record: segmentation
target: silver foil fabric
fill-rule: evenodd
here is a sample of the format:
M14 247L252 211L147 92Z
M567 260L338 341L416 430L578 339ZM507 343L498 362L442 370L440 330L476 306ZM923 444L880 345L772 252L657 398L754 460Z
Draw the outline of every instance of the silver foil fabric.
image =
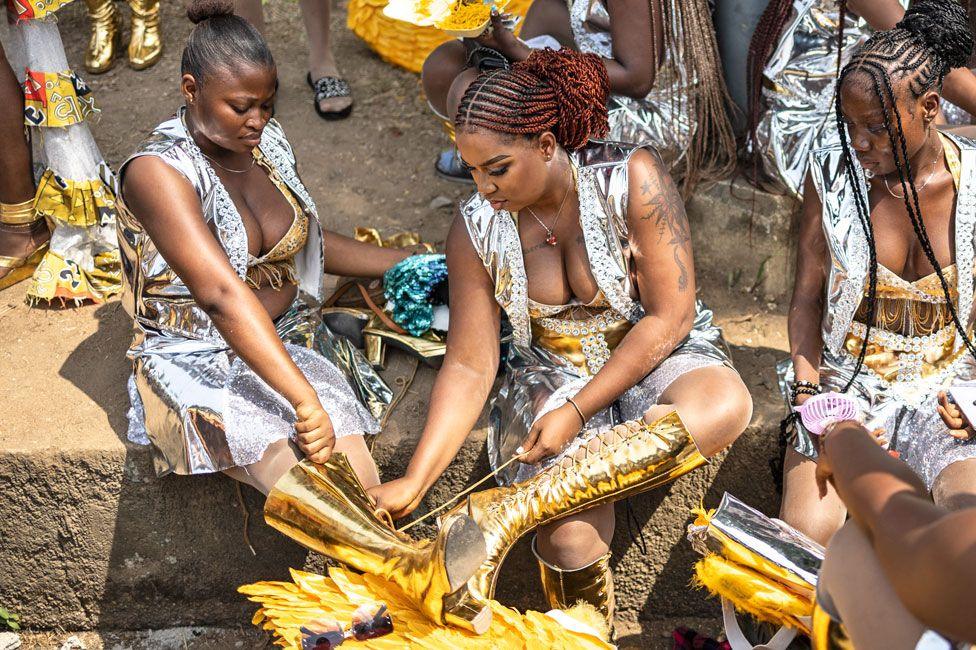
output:
M835 0L794 0L793 13L782 34L779 43L766 65L762 78L762 100L765 111L758 125L756 143L759 149L763 172L771 181L771 189L801 197L809 153L816 148L838 142L833 106L837 67L837 43L839 27L839 3ZM870 28L856 17L848 14L844 28L843 63L849 59L854 49L870 35Z
M645 143L654 145L668 165L673 167L681 160L694 133L687 93L692 90L684 60L682 27L675 18L666 27L670 32L668 39L669 45L658 68L653 88L644 98L637 99L617 94L611 95L608 106L610 127L608 139L623 142ZM613 59L610 19L604 0L569 0L570 22L578 49L582 52L595 54L608 59ZM665 15L675 16L677 12L670 10ZM666 0L674 4L681 0Z
M707 526L690 525L688 531L688 539L699 554L720 553L727 547L730 541L744 547L792 575L806 582L812 589L816 587L820 568L824 558L824 547L783 522L769 517L742 502L726 492Z
M129 210L120 191L126 163L140 156L155 156L179 171L197 191L206 221L211 224L234 270L244 280L248 258L247 239L241 218L225 188L186 130L182 108L177 116L159 125L120 169L117 188L119 213L118 226L124 278L123 305L134 320L134 338L127 354L133 364L129 431L132 441L152 444L156 473L202 474L257 462L270 442L293 435L294 410L234 353ZM379 426L360 400L389 403L392 393L375 373L364 371L365 360L340 367L342 344L320 321L318 308L323 297L323 238L315 207L299 178L292 150L277 121L270 121L262 134L260 149L312 218L306 246L295 257L300 292L290 310L276 320L276 328L294 361L313 385L332 421L337 436L377 432Z
M491 405L488 450L490 464L496 469L513 456L516 448L523 443L533 422L582 388L588 380L571 362L532 344L525 269L514 215L504 210L496 211L477 193L461 205L461 213L472 242L495 286L495 297L513 327L513 335L502 388ZM580 222L593 278L616 312L636 323L644 315L633 284L626 217L629 159L638 146L593 141L571 157L577 170ZM592 418L584 432L556 457L549 460L549 465L577 448L581 443L607 427L642 416L674 379L692 369L712 365L731 365L727 347L708 309L698 302L696 320L689 335L652 373L622 396L616 405ZM528 478L549 466L514 463L497 475L503 484Z
M861 192L866 205L868 191L860 165L854 157L856 188L847 183L841 146L835 145L812 152L810 159L810 175L822 204L822 223L830 259L821 332L824 344L819 379L825 390L841 390L851 376L856 362L844 345L857 309L866 292L869 268L869 251L866 237L858 221L853 192ZM864 366L850 390L858 398L865 423L870 428L883 428L891 446L931 487L940 472L952 462L976 457L976 441L960 442L951 437L936 410L937 393L957 380L969 380L976 377L976 362L965 352L945 372L926 378L889 383ZM958 276L956 309L967 321L967 331L971 332L974 300L974 248L976 244L976 142L950 135L960 150L961 171L960 186L956 203L954 245ZM792 362L786 361L778 367L783 396L788 401L788 384L793 378ZM814 459L814 446L807 433L801 430L795 443L796 450ZM965 344L957 335L953 345L958 352Z

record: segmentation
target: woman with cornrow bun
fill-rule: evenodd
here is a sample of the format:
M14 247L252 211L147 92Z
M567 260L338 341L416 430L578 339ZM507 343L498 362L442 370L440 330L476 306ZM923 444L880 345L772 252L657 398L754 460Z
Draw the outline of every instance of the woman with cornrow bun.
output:
M234 14L231 0L193 0L187 14L194 24L182 57L180 90L186 105L155 128L118 170L119 235L125 280L123 302L134 323L134 338L127 355L131 359L129 434L131 442L150 445L157 475L223 473L264 493L266 522L301 544L356 569L392 580L433 621L473 630L482 610L446 613L445 598L462 588L486 555L483 537L475 521L463 514L448 517L435 540L416 541L396 532L365 494L380 478L363 436L379 432L379 426L335 359L351 352L320 320L324 273L376 278L411 254L407 250L372 246L324 229L313 201L299 177L294 152L280 124L273 117L278 85L277 69L267 43L250 23ZM364 358L355 365L369 368Z
M614 527L613 501L668 483L732 444L751 419L751 399L733 366L711 313L697 302L693 258L683 202L660 157L652 148L595 140L607 132L607 71L598 56L545 48L508 68L481 73L467 88L455 116L458 151L477 183L478 193L462 203L447 240L452 316L445 359L434 386L425 430L404 476L371 490L378 503L397 518L410 513L453 459L476 423L491 390L499 363L499 325L504 314L513 328L503 384L490 409L488 455L501 487L472 494L448 512L472 515L486 535L489 557L468 584L471 601L493 597L498 569L513 543L535 530L534 546L549 607L563 608L581 599L599 608L612 626L614 605L609 549Z
M937 503L950 509L976 501L976 445L971 427L944 393L955 382L976 378L976 348L972 345L976 232L976 142L942 133L934 126L940 109L942 84L949 71L966 63L974 45L964 8L954 2L923 0L913 5L894 29L876 33L855 52L839 76L835 115L841 142L812 152L805 187L794 290L789 316L791 362L780 368L787 400L795 407L820 391L845 391L859 402L867 426L919 475ZM844 523L845 509L831 488L821 495L814 481L816 452L808 434L801 429L785 460L782 518L823 543Z
M876 30L891 29L904 17L907 0L770 0L750 41L747 64L749 94L747 118L749 147L757 183L768 190L801 198L809 155L812 150L839 142L833 116L833 100L838 64L838 44L841 64L846 63L857 48ZM947 73L942 95L954 104L943 102L942 109L946 121L955 124L969 123L976 112L976 77L968 68L962 67Z

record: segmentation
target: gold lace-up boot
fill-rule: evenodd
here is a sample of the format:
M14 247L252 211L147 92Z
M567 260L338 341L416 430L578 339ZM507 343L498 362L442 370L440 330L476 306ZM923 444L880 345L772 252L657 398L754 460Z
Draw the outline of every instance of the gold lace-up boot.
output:
M651 424L638 420L625 422L598 436L572 458L566 458L534 477L523 482L473 493L448 512L448 516L467 513L479 524L485 536L489 556L468 582L468 589L474 599L489 599L493 597L498 570L509 550L521 536L539 526L594 506L612 502L669 482L707 462L701 454L677 413L674 411Z
M586 566L578 569L570 570L561 569L546 562L538 553L535 538L532 542L532 551L538 562L544 595L550 609L569 609L581 601L590 604L603 616L606 623L608 636L613 639L615 604L612 575L609 564L611 556L609 552Z
M480 634L486 631L491 621L491 611L487 606L468 597L465 585L486 557L483 535L475 522L463 513L447 517L435 539L418 541L394 530L388 519L381 519L344 454L335 452L325 464L317 465L303 459L275 484L267 498L264 510L267 523L307 548L328 556L356 570L385 578L397 584L432 621L464 628ZM460 592L459 598L452 598L453 592Z
M85 58L85 67L88 72L94 74L101 74L106 72L114 66L114 61L120 50L121 28L121 18L114 4L114 0L86 0L88 14L91 24L91 36Z
M129 0L131 11L131 34L128 49L128 57L130 66L136 70L142 70L150 67L160 60L163 52L163 44L160 26L160 11L159 0Z

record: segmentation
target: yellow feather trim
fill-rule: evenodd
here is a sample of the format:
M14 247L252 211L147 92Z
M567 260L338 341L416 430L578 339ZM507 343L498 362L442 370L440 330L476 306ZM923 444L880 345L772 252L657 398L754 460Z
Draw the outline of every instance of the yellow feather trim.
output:
M607 650L613 646L587 635L578 634L565 629L550 617L532 611L522 614L491 600L493 619L489 631L480 637L457 629L437 626L417 610L399 587L390 582L368 574L358 574L332 566L327 577L291 569L293 582L262 582L241 586L238 591L260 605L252 620L255 625L261 625L273 633L276 645L293 650L301 649L301 626L315 619L334 620L347 627L357 606L369 602L382 602L387 605L394 622L394 632L390 635L369 641L369 647L380 650L393 649L455 650L460 647L477 650L511 650L549 646L556 648L587 650Z
M694 586L705 588L714 595L728 599L738 611L744 611L765 622L806 630L806 626L798 618L812 616L813 605L810 600L793 593L780 584L754 571L731 562L716 554L710 554L695 564Z

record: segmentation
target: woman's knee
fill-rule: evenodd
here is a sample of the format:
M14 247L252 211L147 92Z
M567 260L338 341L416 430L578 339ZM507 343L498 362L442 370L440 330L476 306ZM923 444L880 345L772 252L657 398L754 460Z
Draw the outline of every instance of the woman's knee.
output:
M932 496L935 503L949 510L957 510L965 508L976 507L976 459L968 459L950 464L939 473L933 485Z
M428 100L435 109L442 114L446 113L446 99L450 88L455 79L464 69L466 62L466 52L464 46L458 41L449 41L436 48L425 60L422 67L421 78L425 94Z
M541 527L537 530L536 549L539 555L547 562L563 569L574 569L586 566L607 553L613 536L614 520L613 505L608 505L586 511L578 515Z
M781 503L780 518L788 524L796 528L819 543L825 545L843 524L846 516L846 509L836 492L829 485L827 495L821 498L815 479L816 465L813 461L789 448L784 464L783 498Z
M661 403L646 412L645 419L650 422L661 416L661 407L667 405L676 410L704 456L709 457L730 446L746 428L751 420L753 404L751 396L738 374L729 368L716 366L692 371L676 380L662 395Z

